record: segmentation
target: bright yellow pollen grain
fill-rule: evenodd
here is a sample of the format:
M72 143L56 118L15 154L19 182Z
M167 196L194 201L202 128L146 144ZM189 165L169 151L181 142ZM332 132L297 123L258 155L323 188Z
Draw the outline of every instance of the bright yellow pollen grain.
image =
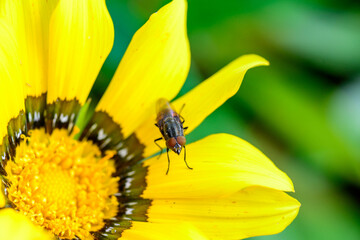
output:
M89 142L84 141L80 142L69 137L66 130L54 130L51 136L45 133L43 129L32 131L30 138L26 138L27 143L23 142L17 147L15 161L9 161L6 167L7 177L11 184L8 190L8 197L18 211L29 217L34 223L43 227L62 239L72 239L76 236L82 239L93 239L91 232L101 229L104 225L104 220L116 216L118 204L116 197L112 196L118 191L118 178L111 177L115 170L114 164L111 158L113 154L108 154L102 158L98 147Z

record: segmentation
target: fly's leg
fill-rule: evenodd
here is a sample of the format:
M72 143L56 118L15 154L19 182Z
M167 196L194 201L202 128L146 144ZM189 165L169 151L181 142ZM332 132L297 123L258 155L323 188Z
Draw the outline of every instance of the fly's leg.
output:
M186 161L186 150L185 146L183 146L184 150L184 161L186 165L189 169L193 170L193 168L189 167L189 166Z
M182 124L186 123L185 122L185 120L180 114L179 117L181 121Z
M184 129L183 127L184 131L188 129L188 127L184 127Z
M155 139L154 142L160 149L161 150L159 155L158 157L159 159L163 151L163 148L156 142L162 139L162 136L161 138Z
M169 148L167 148L167 153L168 163L168 167L166 172L166 176L168 174L169 170L170 162L169 155L168 151L169 153Z

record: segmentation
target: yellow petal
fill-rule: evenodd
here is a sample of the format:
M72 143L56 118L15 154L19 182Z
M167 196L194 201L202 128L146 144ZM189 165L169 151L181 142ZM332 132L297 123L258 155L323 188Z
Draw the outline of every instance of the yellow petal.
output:
M157 240L162 239L185 240L189 239L199 240L203 240L207 239L203 234L198 231L195 227L188 223L160 223L140 222L134 221L131 228L126 230L122 234L121 239L142 240Z
M5 197L3 193L1 191L0 193L0 208L4 207L6 202L5 201Z
M34 225L28 218L12 209L6 208L8 209L0 209L0 227L1 239L12 240L47 240L54 239L50 234L39 227Z
M25 85L25 90L27 95L38 96L46 92L47 88L48 51L48 46L49 24L51 14L56 5L59 0L51 0L47 1L43 0L20 0L18 1L8 0L3 1L2 12L11 23L12 27L15 31L17 41L19 45L23 73L23 78Z
M285 229L293 220L297 215L299 210L300 204L297 200L280 191L261 187L250 187L242 190L227 198L197 199L154 199L148 211L148 221L166 223L177 221L189 222L198 228L211 239L239 239L256 236L274 234L278 233Z
M6 203L5 197L3 189L4 189L2 181L0 181L0 208L4 207Z
M49 52L49 73L47 103L52 103L59 98L62 100L71 100L75 98L83 105L85 101L101 67L112 47L114 36L114 31L112 21L106 7L104 0L61 0L57 6L50 21Z
M19 115L20 111L24 111L24 97L21 66L20 65L20 60L18 51L18 47L14 33L8 24L2 19L0 19L0 34L1 38L0 45L0 101L1 105L0 110L0 146L3 142L3 137L7 135L7 129L9 122L12 118L15 118Z
M96 109L98 111L103 111L109 114L113 119L117 123L121 126L124 137L126 137L130 134L146 119L155 112L155 103L157 99L162 97L171 99L177 95L185 80L189 69L190 61L190 54L189 45L186 32L186 13L187 5L185 0L174 0L152 15L145 25L136 32L116 72L114 77Z
M185 124L188 128L185 133L188 134L193 130L209 115L220 106L229 98L237 92L242 82L245 73L251 68L263 65L268 65L268 61L261 57L256 55L245 55L235 60L185 95L174 102L173 104L176 110L180 110L185 103L185 105L181 113L182 117L186 120ZM153 115L143 123L135 133L140 140L146 147L144 151L144 156L147 157L158 151L158 147L153 142L159 135L159 130L154 125L156 116Z
M224 196L230 195L244 188L251 186L262 186L284 191L293 191L293 186L291 181L287 175L276 167L266 156L253 146L247 142L237 137L227 134L214 134L194 143L187 145L187 162L193 170L188 169L183 160L183 153L178 156L174 153L170 152L170 170L168 175L166 175L167 163L167 156L163 153L159 160L156 156L144 162L145 167L149 167L146 179L147 186L144 191L142 197L147 198L204 198Z

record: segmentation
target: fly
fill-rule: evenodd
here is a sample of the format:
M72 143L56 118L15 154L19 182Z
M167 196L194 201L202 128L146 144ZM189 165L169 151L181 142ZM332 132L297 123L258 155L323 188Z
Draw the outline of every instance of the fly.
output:
M184 151L184 161L186 165L189 169L193 168L189 167L186 161L186 150L185 146L186 142L186 139L184 135L184 130L188 129L182 125L185 121L180 115L182 108L183 110L184 104L183 106L178 114L167 100L162 98L157 101L156 108L157 113L156 124L155 124L159 129L162 135L162 137L154 140L154 142L161 150L160 156L163 150L160 145L156 142L162 139L166 141L167 150L168 166L166 173L167 175L169 171L170 162L169 155L169 149L178 154L179 155L183 147Z

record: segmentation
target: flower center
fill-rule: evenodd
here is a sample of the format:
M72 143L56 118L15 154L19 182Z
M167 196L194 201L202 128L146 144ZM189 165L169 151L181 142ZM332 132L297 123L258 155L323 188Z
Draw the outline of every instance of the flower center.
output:
M39 179L38 187L39 195L46 196L46 199L42 199L48 202L53 204L55 203L59 205L68 206L68 205L73 206L76 202L76 187L77 183L75 179L69 173L69 171L64 170L60 167L55 164L46 163L42 170L41 176Z
M116 216L118 204L115 194L118 190L118 178L111 177L115 169L110 153L101 158L101 153L98 147L87 141L80 142L69 137L66 130L55 130L50 136L42 129L33 131L30 138L28 138L17 147L15 161L9 161L6 167L7 177L11 185L8 190L8 198L15 205L15 209L27 216L35 223L42 226L62 239L71 239L77 237L83 239L93 239L91 232L101 229L104 225L104 220Z

